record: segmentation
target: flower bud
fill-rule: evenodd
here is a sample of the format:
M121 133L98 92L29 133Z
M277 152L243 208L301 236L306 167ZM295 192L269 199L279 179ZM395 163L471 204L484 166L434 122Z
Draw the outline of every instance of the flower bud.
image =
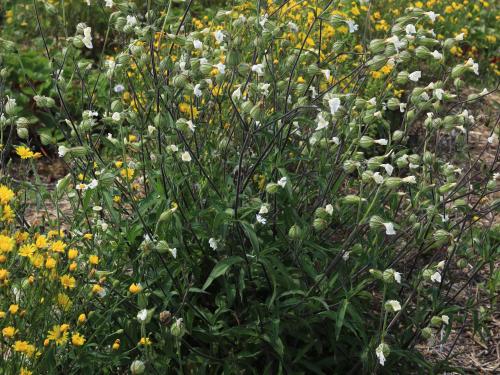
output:
M320 231L325 229L328 225L327 221L319 217L313 220L313 227L316 231Z
M288 235L291 239L296 240L301 238L302 232L301 228L297 225L295 224L289 229L288 234Z
M145 371L145 365L142 361L138 360L134 360L131 365L130 369L132 374L135 375L143 374Z

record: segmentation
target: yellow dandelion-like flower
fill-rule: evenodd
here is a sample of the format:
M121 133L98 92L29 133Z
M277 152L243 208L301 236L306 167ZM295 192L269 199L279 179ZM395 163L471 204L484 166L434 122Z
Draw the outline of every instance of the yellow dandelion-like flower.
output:
M29 159L34 157L34 153L28 147L24 146L18 146L14 149L16 150L16 154L23 159Z
M35 346L26 341L18 341L20 340L16 341L12 347L16 352L22 353L30 357L35 353Z
M76 284L76 281L74 277L68 275L64 275L60 277L60 281L62 285L65 289L71 289L75 288Z
M85 342L86 340L84 336L78 333L73 333L72 338L72 344L75 346L82 346Z
M132 283L129 288L130 293L135 294L136 294L142 291L142 286L140 284Z
M18 330L11 326L8 326L2 329L2 333L3 337L8 338L12 338L16 334Z
M0 184L0 203L3 205L7 204L13 199L15 195L13 191L9 188L7 186L3 185Z
M68 338L68 334L66 325L54 325L52 330L48 331L47 339L50 341L54 341L58 347L59 346L63 345L67 342Z
M0 234L0 254L3 253L11 252L13 250L15 243L14 239L10 237Z
M66 245L63 241L59 240L54 242L53 242L50 247L51 250L55 252L59 252L63 253L65 251Z
M36 246L33 244L24 244L26 245L22 245L19 249L19 255L23 257L30 257L34 254L36 250Z

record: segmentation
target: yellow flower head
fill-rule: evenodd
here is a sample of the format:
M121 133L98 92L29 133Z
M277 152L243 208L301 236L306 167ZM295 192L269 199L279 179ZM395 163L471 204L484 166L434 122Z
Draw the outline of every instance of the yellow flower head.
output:
M136 294L142 291L142 286L140 284L132 283L129 288L130 293L135 294Z
M75 288L76 284L76 281L74 277L68 275L64 275L60 277L60 281L62 285L65 289L71 289Z
M3 205L7 204L13 199L15 195L13 191L9 188L7 186L3 185L0 184L0 203Z
M24 146L18 146L14 149L16 149L16 154L23 159L29 159L34 157L34 153L28 147Z
M3 253L11 252L13 250L15 243L14 239L13 239L10 237L0 234L0 254Z
M48 333L47 339L50 341L54 341L58 347L59 346L62 345L66 343L68 339L68 335L67 328L64 327L60 325L54 325L52 330L49 330Z
M86 340L83 335L82 335L78 333L73 333L72 338L72 344L75 346L82 346L85 342Z

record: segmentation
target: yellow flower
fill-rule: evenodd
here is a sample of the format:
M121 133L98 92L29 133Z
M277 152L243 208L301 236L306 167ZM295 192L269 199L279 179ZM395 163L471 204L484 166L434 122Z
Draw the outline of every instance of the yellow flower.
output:
M140 284L132 283L129 288L130 293L135 294L136 294L142 291L142 286Z
M26 245L22 245L19 249L19 255L23 257L31 257L34 253L36 249L36 246L33 244L24 244Z
M48 269L54 269L57 263L55 259L51 257L48 257L45 263L45 267Z
M78 255L78 250L74 248L72 248L68 250L68 259L72 260L76 258Z
M99 257L96 255L90 255L89 258L89 263L93 265L98 265L99 261Z
M132 180L134 176L135 170L131 168L123 168L125 169L121 169L120 173L121 177L128 180Z
M15 195L13 191L6 186L0 184L0 203L3 205L7 204L13 199Z
M10 305L8 310L10 314L15 315L17 313L19 309L19 305L15 304L12 304Z
M16 333L17 331L18 330L11 326L8 326L2 329L2 335L7 338L12 338Z
M86 340L83 335L81 335L78 333L73 333L72 338L72 344L75 346L82 346L85 342Z
M30 357L34 354L35 350L35 346L26 341L18 341L20 340L16 341L12 347L14 351L22 353Z
M3 235L0 234L0 254L3 253L11 252L13 250L15 243L14 239L13 239L10 237Z
M116 339L113 344L112 347L113 350L118 350L120 347L120 339Z
M6 269L0 269L0 281L4 281L8 279L9 275L9 271Z
M19 375L33 375L32 371L30 371L27 369L23 367L22 367L20 371Z
M18 146L15 148L16 150L17 155L21 157L21 159L29 159L34 157L34 153L27 147L25 146Z
M148 346L152 344L151 340L150 339L146 337L142 337L139 342L139 345L146 346Z
M8 205L5 205L3 208L3 214L1 219L4 221L11 222L14 216L12 208Z
M64 275L60 277L60 281L64 288L67 289L71 289L75 288L76 284L76 281L74 277L68 275Z
M87 319L86 315L83 313L79 315L78 319L78 323L81 324L85 323Z
M70 309L72 305L72 304L71 300L69 296L63 293L59 293L57 297L57 302L59 306L61 306L64 311L66 311Z
M40 249L43 248L47 247L47 239L45 235L39 235L36 239L35 243L36 247Z
M54 341L58 346L62 345L66 343L68 339L67 325L54 325L52 330L49 330L48 333L47 339L50 341Z
M50 247L52 251L57 252L61 252L63 253L65 251L66 245L63 241L59 240L52 243Z

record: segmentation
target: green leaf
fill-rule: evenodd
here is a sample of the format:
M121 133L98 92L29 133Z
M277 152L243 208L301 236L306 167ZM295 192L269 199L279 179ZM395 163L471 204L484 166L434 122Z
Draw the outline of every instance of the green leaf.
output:
M201 290L206 290L212 283L215 279L224 274L225 274L230 267L235 264L243 261L243 258L236 256L232 256L221 261L216 264L210 274L203 286Z
M340 309L336 323L335 333L336 335L336 340L338 340L340 335L344 320L346 311L349 303L347 299L344 299L343 303Z

